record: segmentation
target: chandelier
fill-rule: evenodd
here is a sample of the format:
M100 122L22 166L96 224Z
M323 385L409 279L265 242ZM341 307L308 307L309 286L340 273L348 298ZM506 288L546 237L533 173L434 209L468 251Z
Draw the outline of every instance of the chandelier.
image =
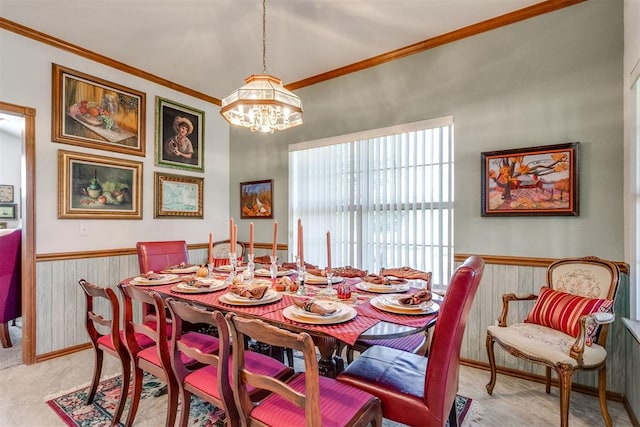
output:
M253 132L258 131L272 133L276 130L284 130L302 124L302 104L299 97L283 87L280 79L268 74L266 70L266 0L263 0L262 33L262 51L263 73L251 75L245 79L246 84L223 98L220 112L226 121L233 125L249 128Z

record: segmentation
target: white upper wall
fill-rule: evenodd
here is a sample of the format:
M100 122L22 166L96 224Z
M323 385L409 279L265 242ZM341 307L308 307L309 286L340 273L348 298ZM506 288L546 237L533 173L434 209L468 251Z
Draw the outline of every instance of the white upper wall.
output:
M36 109L36 248L37 254L135 247L136 241L184 239L189 243L206 243L211 230L221 240L227 238L229 207L229 153L228 127L219 114L219 107L70 53L4 30L0 30L0 44L2 51L0 66L0 100L6 102ZM146 158L52 142L51 123L52 63L54 63L146 93ZM126 159L143 162L143 220L58 219L58 176L57 153L59 149ZM156 95L205 112L205 174L154 166L156 125L155 120ZM155 171L183 175L204 177L204 219L154 219L154 175ZM80 224L88 225L88 236L80 236ZM167 64L174 64L173 58L167 57Z

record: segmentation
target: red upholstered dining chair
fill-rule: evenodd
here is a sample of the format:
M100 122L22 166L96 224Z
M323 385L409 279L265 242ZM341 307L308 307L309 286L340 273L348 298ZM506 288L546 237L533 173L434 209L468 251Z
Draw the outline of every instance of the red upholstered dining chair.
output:
M12 347L9 330L9 322L21 316L21 242L22 234L20 229L0 235L0 341L3 348Z
M490 382L486 386L488 393L492 394L496 380L496 367L494 349L494 342L512 355L524 360L545 366L546 380L546 393L550 393L552 368L558 376L561 426L568 426L570 397L573 373L580 370L597 370L599 403L606 426L611 427L612 422L608 412L606 397L606 362L607 352L605 347L608 333L608 325L614 321L613 306L620 279L619 268L615 263L595 257L561 259L550 264L547 270L547 281L538 295L517 296L513 293L502 295L503 309L496 325L490 325L487 330L486 344L491 372ZM524 322L507 325L509 302L537 300Z
M173 426L177 415L178 393L178 385L171 367L169 348L169 341L172 331L172 327L166 316L166 307L160 295L156 292L150 292L128 284L118 284L123 296L123 313L124 331L126 346L133 365L133 387L130 407L125 425L129 427L133 424L141 398L143 375L147 372L166 382L168 395L166 425ZM218 351L219 343L218 338L195 332L189 332L181 335L180 339L198 348L204 353L213 353ZM144 322L136 320L134 313L134 303L142 312L142 306L147 305L153 307L157 314L151 318L147 318ZM185 357L183 363L188 365L196 361Z
M87 399L87 406L93 402L101 376L104 352L119 359L122 369L122 385L119 399L113 415L112 426L118 425L126 403L129 388L131 373L131 360L123 341L120 326L120 306L116 294L112 289L105 287L100 287L88 282L84 279L80 279L79 284L86 295L86 328L94 350L94 369L93 376ZM106 305L99 304L98 300L106 301ZM103 306L103 311L99 310L98 306Z
M379 345L398 349L414 353L421 355L425 355L428 349L429 343L428 337L429 331L425 331L404 337L398 338L379 340L358 340L351 346L347 346L346 355L348 363L352 363L353 359L354 351L361 353L373 345ZM381 268L379 276L383 278L389 277L410 280L418 280L422 282L427 290L431 290L431 281L432 273L418 270L408 267L402 267L398 268Z
M380 398L382 402L383 416L388 419L412 426L430 427L443 427L448 419L451 427L457 425L455 402L458 385L460 349L470 309L484 270L484 262L481 257L471 256L454 271L441 306L434 330L428 357L388 347L378 346L371 347L364 352L337 377L338 381L366 391Z
M304 371L284 381L269 376L255 370L248 364L248 352L238 345L233 349L232 378L232 387L242 426L310 426L316 427L343 426L363 426L370 425L377 427L382 426L382 416L380 402L375 396L329 378L319 376L315 346L310 335L304 332L297 334L268 324L260 320L239 317L234 313L227 313L227 318L234 343L243 342L246 336L272 345L290 348L301 351L304 357ZM251 398L247 390L255 388L272 392L257 404Z
M239 416L234 402L230 379L230 360L231 348L229 328L222 313L218 311L207 311L189 304L169 298L166 303L173 319L173 329L170 347L172 368L178 383L181 405L181 413L180 426L187 426L189 419L191 396L195 395L224 410L226 417L226 426L240 426ZM217 354L202 353L199 349L187 341L181 339L181 326L184 321L201 324L207 324L216 327L220 338L220 347ZM292 369L270 357L255 352L246 352L246 363L263 374L275 378L286 379L294 373ZM252 400L258 400L265 396L257 389L250 391ZM184 364L183 355L196 361L200 364L189 366Z
M141 274L150 271L160 271L171 265L177 265L181 263L189 263L189 256L187 244L183 239L178 241L153 241L137 242L136 246L138 257L140 272Z

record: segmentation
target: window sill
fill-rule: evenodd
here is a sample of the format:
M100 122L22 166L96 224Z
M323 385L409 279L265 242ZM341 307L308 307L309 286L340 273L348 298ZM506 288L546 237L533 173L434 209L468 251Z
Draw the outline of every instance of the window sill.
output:
M640 344L640 321L636 320L632 320L627 318L622 318L623 321L629 331L638 343Z

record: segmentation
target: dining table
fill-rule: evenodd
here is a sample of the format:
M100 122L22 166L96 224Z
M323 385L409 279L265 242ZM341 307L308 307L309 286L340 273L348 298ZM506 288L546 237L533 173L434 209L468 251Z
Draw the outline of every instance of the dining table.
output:
M141 276L131 277L121 280L125 284L131 284L157 292L163 297L186 301L209 310L218 310L224 313L232 312L244 317L260 319L273 325L296 333L305 332L311 335L319 351L318 369L321 375L335 378L344 368L344 363L338 351L346 345L352 345L358 340L381 340L398 338L424 332L435 324L442 298L436 293L424 308L417 309L383 305L380 301L395 301L399 298L417 293L425 289L421 283L406 282L406 286L395 288L370 287L359 277L349 278L333 277L332 286L343 286L351 295L345 299L339 299L335 296L324 296L327 286L322 279L303 282L304 296L297 291L275 291L275 283L279 278L255 277L251 284L246 280L244 286L270 285L264 298L246 302L229 292L230 279L224 265L220 271L214 271L207 278L194 277L194 272L185 270L175 274L159 274L164 280L146 280ZM336 317L299 313L299 301L314 301L322 306L337 308L342 314ZM206 289L189 289L194 280L208 281L212 284ZM299 283L296 270L284 273L295 283Z

